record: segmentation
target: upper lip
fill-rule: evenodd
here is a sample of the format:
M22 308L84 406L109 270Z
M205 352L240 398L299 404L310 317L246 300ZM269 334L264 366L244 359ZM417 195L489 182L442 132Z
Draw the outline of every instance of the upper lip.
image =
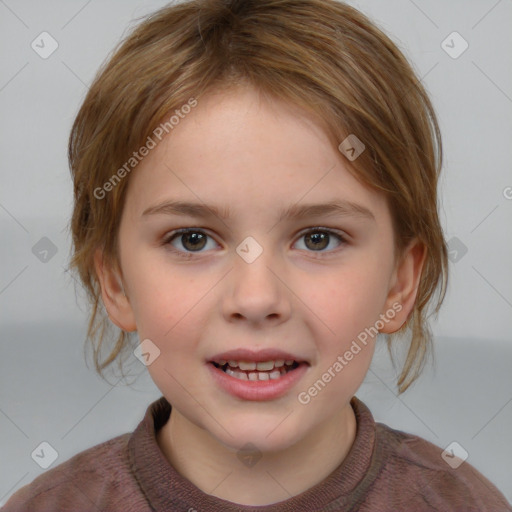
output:
M236 361L259 362L282 360L292 360L298 363L307 362L305 359L299 356L279 350L269 348L256 351L252 351L245 348L239 348L217 354L208 360L212 362L218 363L222 360L227 361Z

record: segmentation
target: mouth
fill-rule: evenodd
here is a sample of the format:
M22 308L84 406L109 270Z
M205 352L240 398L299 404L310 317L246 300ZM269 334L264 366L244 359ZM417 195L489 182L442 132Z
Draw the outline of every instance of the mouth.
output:
M277 380L298 368L301 364L305 366L305 362L302 363L292 359L287 360L281 359L277 360L259 361L244 361L228 360L230 361L222 360L210 362L214 367L234 378L239 380L257 382L262 381Z
M310 362L293 353L283 351L279 349L267 348L259 350L252 350L245 348L239 348L219 353L209 358L205 362L210 371L212 382L215 386L239 400L250 401L263 401L279 399L291 392L306 375L311 366Z
M230 353L225 353L207 362L214 386L229 394L237 399L247 401L268 401L278 399L290 393L306 375L310 367L310 363L295 358L290 354L277 353L276 351L261 352L257 354L242 350Z

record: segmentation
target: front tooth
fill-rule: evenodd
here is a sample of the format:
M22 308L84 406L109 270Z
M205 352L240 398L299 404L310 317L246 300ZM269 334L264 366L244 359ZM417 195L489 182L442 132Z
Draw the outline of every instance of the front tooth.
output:
M248 374L248 379L251 381L257 381L259 380L258 373L254 372Z
M249 362L241 361L237 363L239 364L238 365L241 370L255 370L256 368L256 363L254 362Z
M284 360L276 360L274 364L276 369L277 368L284 366L285 362Z
M280 372L280 370L277 370L270 372L269 376L271 380L279 379L281 375Z
M259 373L258 376L260 381L264 381L269 380L269 374L267 373Z
M256 369L259 371L268 371L273 369L274 367L274 361L266 361L264 362L258 362L256 366Z

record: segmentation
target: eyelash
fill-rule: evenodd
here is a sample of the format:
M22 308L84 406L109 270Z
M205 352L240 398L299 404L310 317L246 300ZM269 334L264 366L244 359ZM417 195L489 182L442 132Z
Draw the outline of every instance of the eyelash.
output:
M175 230L168 234L162 241L162 245L167 246L169 250L186 259L191 259L196 254L200 254L204 251L183 251L175 249L171 244L172 241L180 235L191 233L200 233L210 238L214 238L202 229L196 228L183 228L181 229ZM316 227L301 231L298 235L299 239L309 233L326 233L337 238L341 245L336 249L328 251L323 250L315 251L309 250L306 252L317 253L329 253L336 252L340 247L348 244L346 238L339 233L328 228Z

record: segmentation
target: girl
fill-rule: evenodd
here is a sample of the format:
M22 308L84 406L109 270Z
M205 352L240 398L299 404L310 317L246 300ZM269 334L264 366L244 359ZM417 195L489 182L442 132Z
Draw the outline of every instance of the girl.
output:
M72 264L90 294L92 309L89 329L99 373L130 348L128 333L136 331L140 344L135 351L164 395L150 406L136 430L82 452L45 473L14 494L3 510L244 511L512 511L502 494L468 463L448 464L441 456L442 449L420 438L375 422L368 408L354 396L369 369L378 333L409 343L408 356L397 384L401 393L417 378L432 339L425 319L428 304L440 309L447 283L447 249L438 217L437 188L442 156L439 128L429 98L407 61L390 39L356 9L332 0L193 0L165 7L143 22L120 46L95 79L75 121L68 145L75 199L72 223L74 253ZM109 341L103 328L109 321L121 330L107 360L100 359L100 347Z

